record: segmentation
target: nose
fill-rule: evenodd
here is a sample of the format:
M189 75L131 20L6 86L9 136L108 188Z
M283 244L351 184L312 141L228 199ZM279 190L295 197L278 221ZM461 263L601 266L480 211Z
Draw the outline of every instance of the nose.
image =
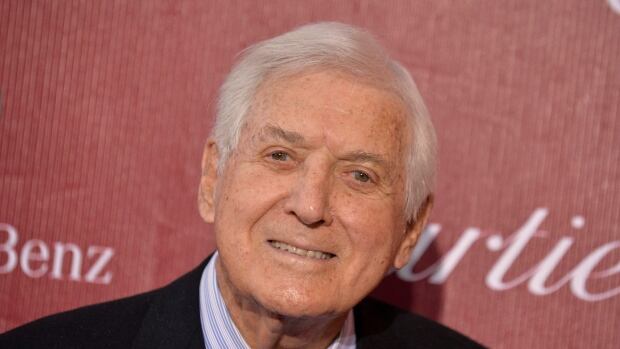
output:
M287 213L295 215L302 223L309 226L330 225L333 220L329 203L331 182L327 171L316 168L317 169L305 169L296 181L285 202L284 208Z

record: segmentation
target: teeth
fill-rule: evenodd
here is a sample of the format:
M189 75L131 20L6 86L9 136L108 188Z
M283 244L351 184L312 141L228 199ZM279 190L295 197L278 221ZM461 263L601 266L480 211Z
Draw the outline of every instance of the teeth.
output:
M302 249L294 246L289 245L285 243L272 240L268 242L274 247L278 249L282 250L301 256L313 258L326 260L335 256L329 253L325 253L320 251L315 251Z

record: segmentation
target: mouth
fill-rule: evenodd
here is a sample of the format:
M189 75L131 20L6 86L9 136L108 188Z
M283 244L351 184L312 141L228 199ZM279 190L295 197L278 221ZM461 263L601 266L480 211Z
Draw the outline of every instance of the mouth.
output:
M328 260L336 257L336 255L328 252L312 250L308 250L293 246L280 241L274 240L268 240L268 243L273 247L277 249L291 253L299 256L311 258L321 260Z

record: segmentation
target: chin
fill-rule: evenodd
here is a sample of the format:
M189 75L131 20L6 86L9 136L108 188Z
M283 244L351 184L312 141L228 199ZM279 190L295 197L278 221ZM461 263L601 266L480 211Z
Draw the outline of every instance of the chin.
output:
M270 290L269 294L264 297L258 297L257 300L263 308L279 316L297 318L309 318L330 317L340 313L334 305L324 302L330 298L327 296L318 294L315 292L302 292L294 288L283 288L276 291Z

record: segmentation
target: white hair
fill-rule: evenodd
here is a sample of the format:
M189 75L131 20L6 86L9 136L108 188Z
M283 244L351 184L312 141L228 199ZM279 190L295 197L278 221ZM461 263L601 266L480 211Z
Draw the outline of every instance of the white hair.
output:
M229 74L221 87L217 105L217 113L212 135L217 145L220 158L217 171L221 174L228 158L237 145L241 132L259 86L268 78L272 79L281 78L312 69L333 69L353 76L373 86L390 91L400 98L406 107L408 128L412 134L410 148L407 155L405 209L405 214L409 221L413 221L419 208L433 190L436 158L436 139L433 126L421 96L407 70L389 57L371 34L359 28L339 23L323 22L303 26L279 36L254 44L243 51L237 63Z

